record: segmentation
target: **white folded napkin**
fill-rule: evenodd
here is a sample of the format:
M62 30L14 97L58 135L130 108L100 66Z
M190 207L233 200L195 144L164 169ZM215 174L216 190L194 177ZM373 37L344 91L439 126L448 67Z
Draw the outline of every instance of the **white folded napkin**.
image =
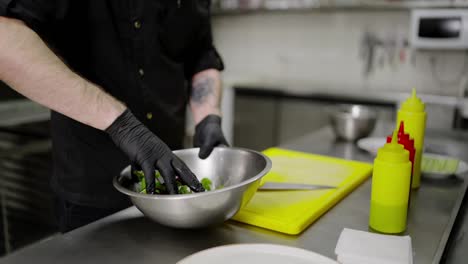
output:
M337 259L339 263L346 264L412 264L413 260L411 240L410 236L397 236L376 234L363 231L344 228L340 236L335 251L338 257Z

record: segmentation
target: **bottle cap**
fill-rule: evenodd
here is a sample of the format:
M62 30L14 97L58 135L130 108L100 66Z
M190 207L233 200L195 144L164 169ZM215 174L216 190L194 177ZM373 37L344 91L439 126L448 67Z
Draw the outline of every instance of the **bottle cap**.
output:
M398 141L398 132L396 129L393 134L391 142L386 144L381 148L378 150L377 159L383 160L389 162L394 162L398 163L403 162L408 162L409 160L409 153L408 151L404 149L403 145L399 144Z
M401 121L400 124L398 134L398 143L403 144L404 147L405 145L405 149L409 146L411 145L411 141L410 136L408 133L405 133L404 128L404 121Z
M425 105L420 98L417 97L416 93L416 89L413 88L411 97L402 103L401 110L411 112L424 112L425 108Z
M409 134L404 132L404 122L402 121L401 120L398 132L398 143L403 145L406 146L405 144L410 142L411 139ZM386 142L388 143L392 142L392 138L393 134L392 134L388 136Z
M401 121L399 126L398 135L399 138L402 138L406 140L409 140L409 134L406 134L404 128L404 121Z

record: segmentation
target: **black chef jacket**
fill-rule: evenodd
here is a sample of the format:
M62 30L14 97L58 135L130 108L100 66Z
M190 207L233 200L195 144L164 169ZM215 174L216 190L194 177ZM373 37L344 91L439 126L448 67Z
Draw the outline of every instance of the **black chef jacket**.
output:
M173 149L181 148L183 140L186 108L189 96L189 81L195 73L211 68L223 70L223 62L213 46L210 23L209 0L0 0L0 15L20 19L37 32L68 65L82 76L102 87L106 91L126 104L140 121L141 121ZM51 118L54 166L52 181L53 190L60 196L72 202L83 205L99 207L119 207L129 202L112 187L112 180L129 162L128 158L116 147L105 133L75 121L54 111Z

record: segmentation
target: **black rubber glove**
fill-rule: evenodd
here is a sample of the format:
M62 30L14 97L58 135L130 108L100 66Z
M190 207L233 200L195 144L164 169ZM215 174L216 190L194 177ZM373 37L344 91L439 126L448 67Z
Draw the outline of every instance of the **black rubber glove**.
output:
M155 190L155 169L159 171L164 180L165 186L170 194L178 193L177 186L175 180L177 174L182 182L187 185L195 192L201 192L205 190L196 177L185 164L177 157L172 152L166 144L135 118L133 114L127 108L106 130L114 142L130 159L132 163L140 167L144 172L146 183L146 190L148 194L154 194Z
M229 146L225 138L221 128L221 117L217 115L208 115L197 125L195 129L194 142L194 147L200 147L199 157L202 159L206 159L211 153L214 147L222 145Z

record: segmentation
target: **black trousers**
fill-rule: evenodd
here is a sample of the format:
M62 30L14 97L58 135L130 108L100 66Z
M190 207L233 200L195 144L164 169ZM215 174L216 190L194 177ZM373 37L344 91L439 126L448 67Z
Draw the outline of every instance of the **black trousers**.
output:
M61 198L56 197L56 215L58 228L61 233L64 233L88 224L95 221L117 212L126 208L126 206L119 208L99 208L79 205L70 202Z

